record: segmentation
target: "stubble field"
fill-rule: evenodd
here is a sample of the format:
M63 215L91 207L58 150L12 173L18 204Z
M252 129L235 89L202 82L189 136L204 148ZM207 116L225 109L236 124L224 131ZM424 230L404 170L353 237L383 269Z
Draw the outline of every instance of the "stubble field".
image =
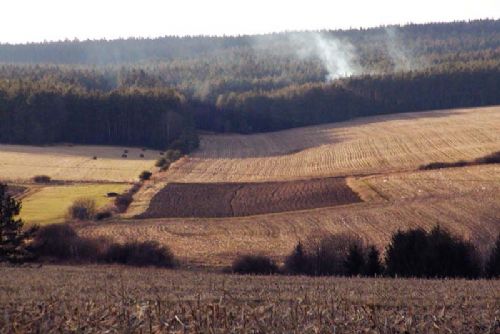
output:
M75 181L134 182L143 170L150 170L154 165L154 161L160 156L158 151L148 150L144 151L137 148L127 148L104 146L59 145L49 146L38 146L8 145L0 144L0 180L22 182L28 181L36 175L46 175L56 180ZM126 149L127 158L121 158ZM140 157L141 153L144 157Z
M200 149L172 167L166 175L169 182L241 182L278 181L325 177L380 173L415 169L424 164L440 161L451 162L474 159L500 150L500 106L480 108L461 109L398 114L361 118L352 121L308 127L263 134L245 135L202 135Z
M41 268L0 268L0 333L35 332L39 333L56 332L159 333L400 333L497 333L500 328L500 280L491 281L333 278L235 276L218 274L152 269L129 269L121 267L65 267L45 266Z

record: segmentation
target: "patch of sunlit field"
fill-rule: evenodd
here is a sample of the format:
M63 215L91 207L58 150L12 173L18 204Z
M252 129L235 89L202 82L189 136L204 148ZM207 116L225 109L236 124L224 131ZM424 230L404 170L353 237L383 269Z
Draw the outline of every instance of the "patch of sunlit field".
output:
M435 162L455 162L461 160L472 160L500 150L500 106L395 114L361 118L350 121L292 129L283 131L248 135L231 134L225 135L201 135L200 149L170 168L165 177L170 182L251 182L291 180L324 177L394 172L402 170L413 170L424 164Z
M108 198L106 193L111 192L121 193L128 189L131 185L127 184L110 183L108 184L104 183L102 184L83 184L63 185L43 186L33 191L22 199L22 208L20 216L26 223L44 225L54 223L60 223L65 220L68 209L76 199L83 198L89 198L95 201L97 208L100 208L112 202L113 198Z
M154 162L161 156L159 151L123 147L101 146L64 145L44 146L5 145L1 144L0 149L0 180L21 182L30 180L37 175L46 175L56 180L75 181L132 182L137 181L140 173L144 170L151 170L154 166ZM125 154L126 158L121 156Z

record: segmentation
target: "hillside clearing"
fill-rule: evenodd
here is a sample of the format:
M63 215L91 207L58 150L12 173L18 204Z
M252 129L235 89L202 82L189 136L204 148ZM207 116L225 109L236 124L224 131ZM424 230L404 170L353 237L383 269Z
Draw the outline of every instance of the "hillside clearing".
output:
M128 184L112 184L94 184L72 185L58 185L41 187L26 197L22 201L22 208L20 217L27 223L44 225L54 223L60 223L64 221L68 209L76 199L84 197L94 199L98 208L102 207L112 202L114 198L109 198L105 195L109 192L121 193L130 187Z
M66 145L44 146L0 145L0 180L13 181L27 181L37 175L46 175L56 180L75 181L131 182L136 181L140 173L144 170L149 170L153 168L155 160L160 156L158 151L152 150L144 150L136 148L101 146L78 146ZM126 149L127 158L121 158ZM142 153L144 158L139 157Z

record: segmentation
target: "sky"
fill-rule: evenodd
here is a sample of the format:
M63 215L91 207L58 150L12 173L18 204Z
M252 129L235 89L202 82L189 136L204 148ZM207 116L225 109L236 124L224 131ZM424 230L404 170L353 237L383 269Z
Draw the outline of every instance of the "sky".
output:
M228 0L144 0L138 1L118 0L2 0L0 6L0 43L19 43L75 39L109 39L133 37L156 37L170 35L225 35L256 34L295 30L343 29L395 24L439 22L485 18L500 19L500 0L359 0L331 1L309 0L304 1L284 0L254 0L250 1Z

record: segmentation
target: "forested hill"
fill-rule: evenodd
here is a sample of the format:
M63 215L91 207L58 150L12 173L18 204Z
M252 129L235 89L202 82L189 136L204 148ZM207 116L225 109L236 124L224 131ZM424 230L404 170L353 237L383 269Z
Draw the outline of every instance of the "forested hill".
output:
M107 41L69 41L0 46L0 142L41 144L62 141L81 143L133 145L163 147L175 145L187 151L196 146L195 128L217 131L246 132L266 131L341 120L374 114L495 104L500 104L500 20L482 20L468 22L438 23L337 31L295 32L253 36L223 37L168 37L153 39L130 39Z

